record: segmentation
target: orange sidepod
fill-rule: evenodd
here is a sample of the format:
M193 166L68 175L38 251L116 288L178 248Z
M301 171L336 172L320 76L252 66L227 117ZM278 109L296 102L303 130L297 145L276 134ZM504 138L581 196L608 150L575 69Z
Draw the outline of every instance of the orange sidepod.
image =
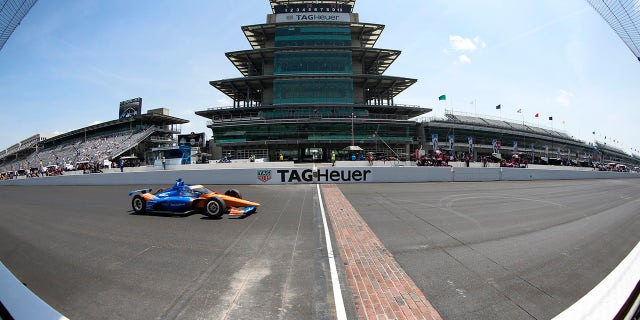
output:
M203 198L207 199L211 197L215 197L216 196L222 199L225 203L227 207L246 207L250 206L259 207L260 203L250 201L225 195L226 194L217 193L213 193L215 194L210 194L202 195L201 198Z
M153 194L149 193L145 193L141 195L144 199L148 201L153 199L156 197Z

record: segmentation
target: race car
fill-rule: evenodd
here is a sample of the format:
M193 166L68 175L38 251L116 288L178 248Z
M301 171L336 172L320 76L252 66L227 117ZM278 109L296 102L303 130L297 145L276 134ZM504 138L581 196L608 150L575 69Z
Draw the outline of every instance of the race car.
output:
M235 216L241 216L255 213L260 204L242 199L240 192L234 189L229 189L224 193L220 193L209 189L202 185L186 185L182 179L178 179L172 187L166 190L160 189L153 193L151 188L130 191L129 196L133 196L132 203L132 208L136 214L141 214L154 211L186 212L193 211L199 211L210 217L217 218L221 217L225 213Z

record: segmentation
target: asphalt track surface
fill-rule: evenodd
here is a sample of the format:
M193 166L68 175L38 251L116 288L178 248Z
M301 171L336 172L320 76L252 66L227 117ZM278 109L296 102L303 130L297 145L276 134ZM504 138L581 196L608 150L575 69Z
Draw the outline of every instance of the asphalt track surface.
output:
M335 315L327 257L315 185L288 185L284 186L212 186L220 191L232 187L239 189L247 199L263 203L257 213L242 219L208 219L199 214L171 214L137 215L131 213L129 191L140 186L0 187L0 260L30 289L70 319L329 319ZM640 240L640 179L614 180L340 185L340 189L444 319L550 319L583 296L610 272ZM348 316L355 319L356 313L343 272L341 278Z

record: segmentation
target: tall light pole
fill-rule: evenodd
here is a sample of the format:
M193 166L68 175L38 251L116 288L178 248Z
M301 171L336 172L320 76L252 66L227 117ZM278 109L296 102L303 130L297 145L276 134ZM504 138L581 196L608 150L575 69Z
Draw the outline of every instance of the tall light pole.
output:
M353 146L355 145L354 140L354 118L355 116L353 112L351 114L351 146Z

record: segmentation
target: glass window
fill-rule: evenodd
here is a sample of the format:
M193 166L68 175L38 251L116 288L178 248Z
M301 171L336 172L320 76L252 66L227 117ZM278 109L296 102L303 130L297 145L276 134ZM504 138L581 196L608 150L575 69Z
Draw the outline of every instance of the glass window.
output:
M317 73L352 74L352 57L350 52L332 51L306 51L304 52L276 52L274 56L274 65L275 67L274 74L294 74Z
M280 28L276 28L275 43L275 47L302 46L351 46L351 32L349 27L284 27Z
M274 105L281 104L310 103L354 103L353 82L351 79L278 79L274 81Z

